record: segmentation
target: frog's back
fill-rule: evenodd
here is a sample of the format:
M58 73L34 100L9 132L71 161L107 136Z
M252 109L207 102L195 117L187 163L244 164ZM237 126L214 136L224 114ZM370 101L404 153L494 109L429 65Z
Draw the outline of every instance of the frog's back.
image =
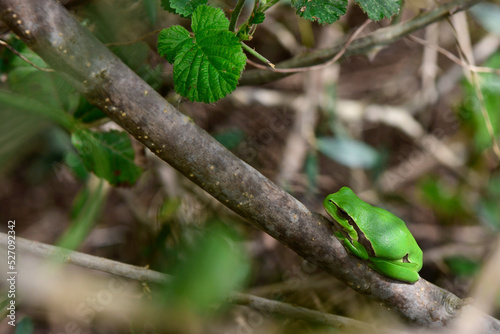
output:
M401 259L414 251L415 247L419 249L419 248L414 238L404 222L399 218L393 214L383 209L376 207L372 207L372 210L369 210L365 218L365 226L363 227L371 236L372 242L372 246L376 256L391 259Z

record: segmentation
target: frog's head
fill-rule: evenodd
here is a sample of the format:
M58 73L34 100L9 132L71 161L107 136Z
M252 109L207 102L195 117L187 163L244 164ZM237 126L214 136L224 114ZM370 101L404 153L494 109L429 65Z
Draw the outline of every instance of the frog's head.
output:
M354 198L359 200L352 190L346 187L342 187L338 192L328 195L325 199L323 204L326 211L343 229L349 235L350 239L354 240L358 240L358 234L356 230L356 224L353 220L352 214L354 210L353 204L357 201L353 201Z

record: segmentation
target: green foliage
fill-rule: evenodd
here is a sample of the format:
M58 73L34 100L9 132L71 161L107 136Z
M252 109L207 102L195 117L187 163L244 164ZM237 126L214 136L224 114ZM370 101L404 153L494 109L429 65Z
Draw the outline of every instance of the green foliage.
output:
M183 17L190 17L198 6L207 4L208 0L161 0L161 4L164 9L172 13L177 14Z
M264 22L265 18L265 14L261 12L258 12L256 13L250 17L249 24L251 25L260 24Z
M236 6L231 15L231 25L221 10L206 5L207 0L162 0L162 7L167 11L192 19L191 25L192 33L180 26L172 26L161 31L158 40L158 53L167 59L173 66L174 85L176 92L192 101L211 103L220 100L235 89L245 65L246 57L242 50L241 41L251 40L256 26L265 20L265 11L272 7L277 1L256 2L252 11L245 22L236 30L235 23L240 14L240 6ZM316 21L321 24L333 23L346 13L348 0L291 0L291 4L296 10L298 15L312 21ZM402 0L361 0L356 1L371 19L378 20L395 15L400 9ZM264 57L256 56L266 62ZM253 49L246 49L255 53ZM235 35L233 30L237 31Z
M419 187L424 201L429 205L443 218L459 217L462 219L469 216L469 215L465 209L468 207L459 190L448 186L438 179L434 177L428 177L420 182Z
M241 44L236 36L228 30L229 22L225 17L222 10L208 6L203 5L197 7L192 17L192 23L193 37L183 27L175 26L163 30L159 36L158 49L160 54L166 57L169 62L173 63L174 69L174 83L176 92L192 101L196 101L209 103L214 102L224 97L235 89L239 78L245 66L246 58L242 50Z
M401 5L401 0L356 0L356 2L363 10L367 14L370 19L377 21L381 20L384 18L389 18L399 12Z
M175 271L171 284L165 287L164 300L169 306L182 311L194 312L202 314L208 311L218 303L222 302L232 291L242 287L246 280L250 269L249 261L240 242L234 232L230 231L225 227L218 224L208 228L204 233L199 235L197 239L188 250L184 260L179 263Z
M447 257L444 261L451 271L455 276L466 277L471 277L479 271L480 267L480 263L463 256L452 256L451 257Z
M351 168L362 168L366 169L373 168L377 163L379 159L379 155L375 149L365 143L353 139L341 137L321 137L317 139L317 147L319 151L331 159L341 164Z
M70 215L71 219L71 223L69 227L60 238L57 243L57 245L65 249L74 250L83 242L95 225L105 203L106 193L103 181L99 180L96 186L89 181L86 186L79 193L75 198Z
M312 21L316 21L321 24L330 24L336 21L343 15L346 13L348 2L347 0L316 0L312 1L306 0L292 0L291 5L295 8L298 15L304 18Z
M97 176L105 179L113 185L133 185L141 174L141 170L134 162L134 151L129 138L125 132L116 131L104 132L94 132L84 129L76 131L72 134L72 142L82 159L87 170L94 172Z
M98 108L92 105L81 95L78 105L75 110L73 116L79 121L86 123L91 123L106 117L106 114Z
M481 110L481 105L476 93L476 90L470 82L464 81L464 100L460 108L459 115L466 126L472 133L476 151L482 151L492 146L491 137L486 125L486 121ZM500 135L500 113L497 111L500 110L500 77L493 73L478 74L480 79L481 91L484 98L484 105L488 113L495 136ZM495 53L483 66L494 68L500 68L500 53Z

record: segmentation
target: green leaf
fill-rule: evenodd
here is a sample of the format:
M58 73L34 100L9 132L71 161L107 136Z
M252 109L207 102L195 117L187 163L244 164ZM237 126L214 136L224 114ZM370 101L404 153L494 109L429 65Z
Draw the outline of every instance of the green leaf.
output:
M262 12L256 12L258 13L254 13L254 14L251 18L249 22L249 25L259 24L264 22L265 18L265 14Z
M193 14L192 20L193 38L184 28L177 26L171 27L163 31L159 38L158 48L161 55L165 56L173 65L174 84L176 92L192 101L211 103L224 97L235 89L246 62L246 58L238 39L232 32L228 31L229 23L221 9L203 5L197 8Z
M367 14L370 19L377 21L381 20L384 18L389 18L399 12L401 5L401 0L356 0L356 2L363 10Z
M158 47L158 51L160 55L166 58L169 63L173 64L175 60L175 57L183 47L188 46L193 43L193 39L190 36L189 32L181 26L173 26L168 28L161 31L159 35Z
M41 116L46 119L48 119L57 123L61 126L69 130L73 129L75 125L75 120L60 108L53 107L49 104L45 104L24 94L17 94L12 92L0 90L0 106L3 108L8 107L19 112L26 112L30 116L34 115Z
M353 139L337 137L338 138L326 137L317 138L317 147L319 151L331 159L348 167L369 169L374 167L378 161L379 155L375 149L364 143Z
M199 313L203 313L212 309L216 303L222 302L232 291L241 288L248 276L250 265L243 246L234 233L223 226L217 225L209 228L201 234L176 269L171 284L165 287L165 300L169 305L177 310L184 307L186 311L195 311Z
M472 260L464 256L456 255L458 256L451 256L444 259L446 264L455 275L462 277L470 277L475 275L480 269L480 262Z
M78 248L87 237L96 223L101 213L106 201L107 191L104 183L101 179L96 182L90 182L94 180L89 179L86 185L77 195L74 200L71 210L71 223L56 243L60 247L72 250Z
M117 131L103 132L98 133L84 129L76 131L72 135L72 142L82 159L87 170L92 171L97 176L105 179L110 183L114 185L133 185L141 174L141 170L134 162L134 152L128 135L124 132Z
M292 0L291 4L295 8L298 15L304 18L312 21L316 21L321 24L330 24L336 21L343 15L346 13L348 2L347 0Z
M207 0L161 0L161 4L164 9L172 13L177 14L184 17L190 17L193 13L198 7L198 6L207 4Z
M197 8L193 16L191 25L192 29L195 34L207 33L210 31L221 31L228 30L230 22L225 16L222 10L218 8L215 8L210 6L204 5Z
M106 117L107 115L103 111L89 103L83 96L81 96L77 107L73 115L75 119L79 120L84 123L91 123L98 120Z

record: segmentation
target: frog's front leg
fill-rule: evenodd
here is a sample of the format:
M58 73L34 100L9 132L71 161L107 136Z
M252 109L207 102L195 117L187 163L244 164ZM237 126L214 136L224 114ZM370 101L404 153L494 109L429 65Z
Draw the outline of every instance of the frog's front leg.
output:
M414 263L402 262L395 260L389 260L381 258L371 257L368 259L370 260L369 267L385 276L393 278L399 280L411 283L417 282L419 278L418 271L420 268L418 264Z
M356 256L364 260L370 259L369 258L369 256L366 250L363 245L358 242L358 241L347 238L340 232L336 231L335 233L334 231L335 236L339 239L350 252Z

